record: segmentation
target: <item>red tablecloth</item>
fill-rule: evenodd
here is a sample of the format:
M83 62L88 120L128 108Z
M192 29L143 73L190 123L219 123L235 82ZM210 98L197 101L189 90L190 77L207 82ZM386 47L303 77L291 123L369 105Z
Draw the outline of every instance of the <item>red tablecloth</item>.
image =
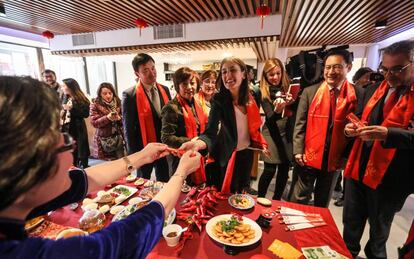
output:
M286 242L297 248L298 250L302 247L329 245L333 249L342 254L351 258L351 254L349 253L332 217L328 209L277 201L272 201L272 209L276 209L279 206L284 206L310 213L320 213L327 225L310 229L299 230L295 231L286 231L283 224L278 223L274 218L269 229L262 229L263 233L262 238L258 245L238 254L236 258L248 258L255 254L264 254L270 257L275 257L271 252L267 250L271 243L276 239ZM225 258L235 258L223 252L223 246L210 239L203 228L202 234L193 231L193 239L187 241L183 250L178 258L212 258L216 257ZM78 221L82 214L81 208L72 211L66 207L52 213L49 218L52 222L66 226L78 227ZM227 200L222 200L217 207L216 215L238 212L249 218L256 220L264 207L258 204L251 210L246 212L234 209L228 204ZM162 237L147 258L176 258L178 257L173 248L167 246L165 241ZM107 213L107 224L110 224L113 216ZM181 221L175 221L184 227L185 223ZM186 194L182 194L179 201L183 199ZM178 211L180 207L178 202L176 208Z

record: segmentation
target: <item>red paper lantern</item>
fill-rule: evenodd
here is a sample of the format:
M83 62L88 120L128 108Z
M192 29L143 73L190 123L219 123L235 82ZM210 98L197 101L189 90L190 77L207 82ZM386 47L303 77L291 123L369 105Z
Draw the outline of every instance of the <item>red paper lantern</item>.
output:
M140 37L141 35L141 30L144 28L148 27L148 23L145 20L138 18L135 21L135 25L139 28L140 32Z
M263 26L264 18L269 15L271 10L270 11L270 7L265 4L261 4L258 8L257 6L256 12L256 16L257 15L261 17L261 29L263 29Z
M46 39L50 39L49 40L54 38L54 34L52 32L48 31L44 31L43 33L42 31L42 36L48 38Z

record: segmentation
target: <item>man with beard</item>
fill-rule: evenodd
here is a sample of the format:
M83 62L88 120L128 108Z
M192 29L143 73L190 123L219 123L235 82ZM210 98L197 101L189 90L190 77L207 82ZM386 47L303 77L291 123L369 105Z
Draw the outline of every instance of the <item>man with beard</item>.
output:
M414 68L413 63L414 41L402 41L393 44L384 49L381 66L378 71L386 78L378 85L372 85L366 88L362 107L358 110L362 111L361 121L366 121L368 125L359 129L351 123L346 125L345 132L346 136L356 137L344 174L347 179L343 215L344 230L343 237L348 248L355 258L361 250L360 242L367 219L370 224L369 240L364 250L368 258L386 258L386 242L389 236L391 226L395 213L401 209L408 195L414 192L414 165L412 161L414 154L414 149L407 149L397 143L393 144L395 148L386 148L390 142L402 141L395 137L403 136L400 131L409 128L414 112Z

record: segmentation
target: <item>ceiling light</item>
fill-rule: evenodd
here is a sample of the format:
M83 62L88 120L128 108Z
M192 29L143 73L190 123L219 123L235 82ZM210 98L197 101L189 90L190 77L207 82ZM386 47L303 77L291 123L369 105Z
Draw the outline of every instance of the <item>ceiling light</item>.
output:
M375 22L375 29L382 29L386 28L387 24L387 20L386 19L384 20L379 20Z

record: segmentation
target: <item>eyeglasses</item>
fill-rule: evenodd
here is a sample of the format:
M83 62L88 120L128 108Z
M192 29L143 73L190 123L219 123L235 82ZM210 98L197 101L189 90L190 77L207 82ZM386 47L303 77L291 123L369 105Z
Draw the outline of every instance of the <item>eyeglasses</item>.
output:
M412 62L410 62L404 66L396 66L389 69L381 66L378 70L378 72L385 76L388 72L392 75L398 74L403 72L408 66L412 64Z
M344 65L340 64L336 64L334 65L326 65L325 64L324 69L328 71L332 69L336 71L342 70L344 67Z
M56 149L57 154L58 153L62 153L67 151L72 150L76 147L76 142L71 135L65 132L63 133L62 133L64 141L64 144L60 147Z

